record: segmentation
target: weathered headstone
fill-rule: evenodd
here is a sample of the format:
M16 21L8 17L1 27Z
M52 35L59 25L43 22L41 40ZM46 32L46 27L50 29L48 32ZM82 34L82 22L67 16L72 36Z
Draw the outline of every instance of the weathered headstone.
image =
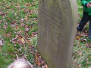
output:
M39 6L38 10L39 14L38 15L38 43L37 48L39 52L50 68L70 68L71 62L72 53L74 44L74 41L76 29L78 14L77 6L76 1L77 0L39 0Z

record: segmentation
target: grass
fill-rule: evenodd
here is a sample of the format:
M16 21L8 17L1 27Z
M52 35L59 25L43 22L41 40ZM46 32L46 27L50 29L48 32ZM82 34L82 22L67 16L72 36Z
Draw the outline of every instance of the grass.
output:
M89 25L87 24L85 28L84 28L82 33L80 34L77 33L75 40L74 46L74 50L72 58L72 66L70 67L75 68L87 68L91 67L91 51L90 44L91 46L91 41L89 38L88 40L88 35ZM79 23L83 15L83 13L82 8L83 10L81 3L81 1L80 0L76 0L78 5L78 12L79 18L78 16L78 21ZM86 37L86 35L87 35L87 36Z
M0 14L0 36L1 36L0 40L2 40L3 38L4 42L3 40L3 45L4 46L0 47L0 68L7 68L7 66L15 60L12 59L16 59L16 54L20 57L24 56L26 59L34 65L36 65L34 59L35 55L31 52L35 52L35 48L37 43L37 35L32 33L36 32L34 33L36 33L37 29L38 15L38 1L36 0L12 0L14 1L10 0L0 0L0 12L3 14Z

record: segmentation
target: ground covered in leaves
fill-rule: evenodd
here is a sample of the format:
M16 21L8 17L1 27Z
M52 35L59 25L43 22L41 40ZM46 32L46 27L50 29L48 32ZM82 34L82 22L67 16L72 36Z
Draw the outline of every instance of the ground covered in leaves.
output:
M88 38L88 37L89 23L89 21L85 26L82 32L79 32L77 31L75 39L74 47L74 51L72 57L72 63L71 67L74 68L91 68L91 39ZM79 12L78 17L78 24L81 19L83 15L83 10L82 12L83 8L81 4L81 0L76 0L78 5L78 14Z
M16 59L16 55L20 56L18 57L23 57L27 59L34 67L35 68L40 67L47 68L47 64L46 66L45 61L42 60L41 57L38 53L36 49L37 41L37 30L38 14L38 1L36 0L1 0L0 3L0 68L5 68L12 62Z
M48 67L44 60L43 61L41 55L39 55L36 49L37 41L37 31L38 15L38 0L1 0L0 3L0 68L5 68L16 59L16 55L20 56L18 57L23 57L27 59L34 67L35 68L48 68ZM74 51L72 57L72 63L71 67L74 68L89 68L91 65L91 40L89 39L88 38L88 31L89 27L88 24L87 24L82 33L78 32L76 34L74 46ZM78 22L79 22L82 16L82 8L80 0L77 0L78 5L79 15Z

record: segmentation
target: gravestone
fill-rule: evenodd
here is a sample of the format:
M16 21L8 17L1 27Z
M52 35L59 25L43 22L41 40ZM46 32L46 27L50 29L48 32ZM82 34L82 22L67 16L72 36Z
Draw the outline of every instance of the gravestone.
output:
M75 36L76 28L77 24L78 12L77 7L76 0L39 0L38 15L38 41L37 48L42 57L46 62L50 68L70 68L71 64L71 61L73 49Z

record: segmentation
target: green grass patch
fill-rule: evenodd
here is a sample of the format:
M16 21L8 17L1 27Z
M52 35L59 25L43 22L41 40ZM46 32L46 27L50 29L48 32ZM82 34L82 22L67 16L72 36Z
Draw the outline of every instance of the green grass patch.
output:
M0 68L7 68L8 65L14 61L13 58L16 59L16 55L17 53L20 58L23 55L21 54L26 55L28 56L26 56L29 61L33 64L35 64L34 59L35 55L31 53L31 50L29 48L30 45L33 45L35 50L36 46L35 46L37 43L37 37L31 38L30 35L32 35L32 32L36 32L37 30L37 22L36 20L34 21L30 19L37 18L38 18L38 14L37 14L33 12L30 12L38 9L38 1L36 0L0 0L1 4L0 5L0 12L1 10L4 14L4 16L0 16L1 21L0 26L0 38L1 36L0 40L2 39L4 40L3 45L4 46L0 47ZM26 27L27 28L31 29L28 32L25 32ZM32 42L28 42L29 41L28 38L32 39ZM27 33L28 36L26 38L25 35ZM21 25L21 23L24 23L24 26ZM14 41L15 43L12 42ZM27 41L28 43L26 44ZM18 27L19 25L19 29ZM24 41L23 39L24 37ZM28 18L25 18L26 17ZM32 21L34 22L31 22ZM18 39L15 39L16 38Z

